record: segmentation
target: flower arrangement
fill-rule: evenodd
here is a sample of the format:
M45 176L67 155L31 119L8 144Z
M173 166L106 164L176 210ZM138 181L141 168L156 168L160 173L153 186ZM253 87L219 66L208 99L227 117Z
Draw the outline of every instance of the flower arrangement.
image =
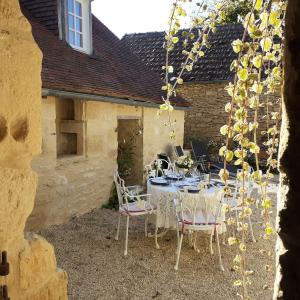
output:
M175 165L179 168L186 169L190 169L192 166L194 162L189 156L181 156L175 161Z

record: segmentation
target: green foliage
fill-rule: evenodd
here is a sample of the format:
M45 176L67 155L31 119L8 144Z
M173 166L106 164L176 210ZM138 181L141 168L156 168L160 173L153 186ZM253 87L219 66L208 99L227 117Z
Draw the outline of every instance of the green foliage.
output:
M118 147L118 156L117 160L118 166L118 170L120 175L125 181L125 182L129 179L132 174L132 169L134 166L136 144L136 141L137 137L142 133L142 129L138 129L138 130L133 132L129 138L123 141L123 143L120 143Z
M118 170L121 177L126 181L130 177L132 173L132 169L134 165L136 142L136 138L142 133L142 129L138 129L138 130L133 132L131 136L126 140L119 144L118 149L118 156L117 160L118 166ZM117 210L119 206L117 191L114 183L112 186L108 203L105 204L101 207L114 210Z
M115 185L116 184L113 184L111 190L109 200L108 202L102 205L102 208L105 208L113 210L118 210L119 206L117 191Z
M243 18L251 11L252 5L252 1L250 0L231 0L229 5L223 10L224 13L222 21L218 24L223 24L238 23L240 17Z
M119 145L118 152L118 156L117 160L119 173L122 178L126 181L130 176L134 165L134 148L135 148L133 140L130 139L130 140Z

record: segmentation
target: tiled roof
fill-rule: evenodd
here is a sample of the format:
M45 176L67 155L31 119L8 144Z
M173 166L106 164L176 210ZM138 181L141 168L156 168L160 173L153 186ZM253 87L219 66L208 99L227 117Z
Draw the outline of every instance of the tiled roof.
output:
M48 29L55 33L57 36L58 34L58 0L19 0L22 8L25 8L30 14L37 21Z
M190 82L226 81L231 79L232 75L230 71L230 63L236 58L236 54L232 51L231 42L236 39L242 38L243 32L243 27L239 24L230 24L226 25L217 26L217 32L209 34L209 41L211 45L211 48L205 50L205 56L197 61L191 73L185 72L183 77L185 81ZM162 67L165 63L165 51L163 48L164 38L165 32L149 32L147 33L141 33L125 35L122 39L123 44L130 49L131 52L137 56L153 71L159 74L163 77ZM177 36L181 38L170 55L170 65L172 65L176 75L181 69L181 65L185 57L182 53L184 49L182 45L183 39L181 33ZM197 38L197 31L194 31L196 41Z
M64 41L60 40L57 35L58 29L56 12L56 22L53 22L55 16L45 13L43 16L38 12L43 2L52 3L56 3L56 0L21 0L21 5L23 5L23 11L32 25L33 36L43 53L42 82L43 88L94 95L115 97L125 99L132 99L137 101L153 103L162 103L162 90L161 92L162 81L156 73L151 71L133 55L127 50L123 46L118 38L94 16L92 17L93 35L93 43L94 51L93 55L88 55L74 50ZM175 100L177 106L189 106L188 102L179 98Z

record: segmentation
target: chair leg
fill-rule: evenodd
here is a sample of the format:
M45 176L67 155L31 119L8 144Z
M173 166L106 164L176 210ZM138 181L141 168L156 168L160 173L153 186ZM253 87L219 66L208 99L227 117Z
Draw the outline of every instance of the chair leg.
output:
M160 247L158 243L158 226L157 219L156 217L156 221L155 234L155 243L156 249L160 249Z
M121 215L119 212L118 217L118 221L117 230L115 238L115 240L118 240L119 238L120 222L121 220Z
M226 238L227 234L226 230L228 229L224 230L223 235L223 243L222 241L223 245L226 245Z
M177 234L177 243L176 252L175 253L177 258L178 248L180 237L180 233L178 225L178 223L176 228Z
M221 271L224 271L224 268L222 262L220 247L219 238L218 229L216 229L216 237L218 250L219 258L220 267Z
M213 243L214 229L214 227L211 232L210 239L210 252L213 256L214 253L212 243Z
M181 232L180 238L178 242L177 253L176 263L174 269L177 270L178 270L178 266L180 257L181 250L183 238L183 232Z
M127 216L126 225L126 230L125 243L125 247L124 256L127 256L128 250L128 238L129 222L129 216Z
M238 213L236 209L235 211L236 219L236 223L237 227L236 227L239 232L240 227L239 222Z
M145 222L145 237L149 236L148 235L148 217L150 216L146 215Z
M250 214L248 218L249 218L249 223L250 231L253 243L254 242L256 242L256 240L254 236L252 224L251 218Z

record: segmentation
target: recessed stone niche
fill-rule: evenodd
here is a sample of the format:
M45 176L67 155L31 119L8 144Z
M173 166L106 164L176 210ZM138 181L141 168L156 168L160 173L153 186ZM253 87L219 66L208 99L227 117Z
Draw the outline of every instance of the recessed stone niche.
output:
M28 121L26 117L21 117L23 118L18 118L12 122L11 126L10 127L10 132L15 141L20 142L24 142L26 138L28 135L29 128L28 123Z
M7 133L7 128L6 119L4 117L0 116L0 142L6 137Z

